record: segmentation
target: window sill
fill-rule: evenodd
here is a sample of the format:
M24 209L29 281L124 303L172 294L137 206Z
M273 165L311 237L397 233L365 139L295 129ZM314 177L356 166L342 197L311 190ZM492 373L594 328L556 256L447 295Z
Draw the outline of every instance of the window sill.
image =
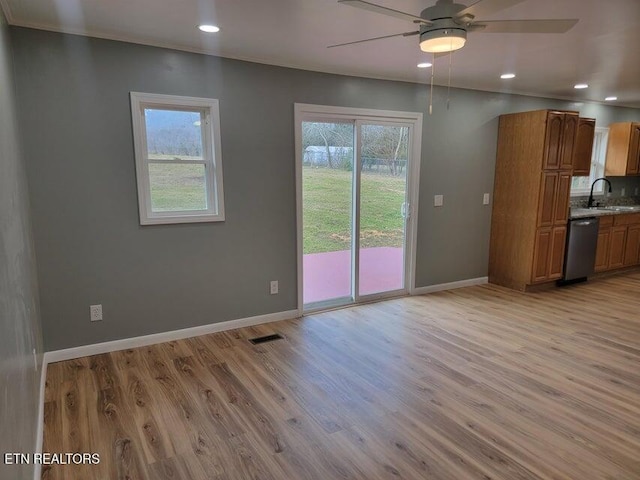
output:
M221 222L225 221L224 215L217 215L206 214L202 215L183 215L167 216L144 218L140 218L140 225L162 225L173 224L196 223L206 223Z

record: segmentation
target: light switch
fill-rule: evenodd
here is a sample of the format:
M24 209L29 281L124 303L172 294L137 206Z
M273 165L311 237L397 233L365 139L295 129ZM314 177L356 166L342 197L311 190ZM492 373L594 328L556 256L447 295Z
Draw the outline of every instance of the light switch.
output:
M484 193L483 198L483 205L489 205L490 201L490 194L488 193Z
M435 207L439 207L443 206L443 195L435 195L434 198L434 205Z

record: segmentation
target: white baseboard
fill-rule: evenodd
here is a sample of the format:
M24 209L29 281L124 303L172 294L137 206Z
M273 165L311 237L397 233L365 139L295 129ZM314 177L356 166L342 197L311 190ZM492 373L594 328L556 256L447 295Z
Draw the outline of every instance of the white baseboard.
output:
M53 351L46 352L44 356L45 363L50 363L117 351L187 338L234 329L296 318L299 316L297 310L286 311L221 322L212 324L171 331L88 345Z
M420 295L442 291L478 285L488 284L488 277L480 277L478 278L468 279L459 281L441 284L433 285L422 287L418 287L413 290L412 295Z
M47 363L43 354L41 363L39 394L38 401L37 426L35 444L34 453L42 453L43 446L44 414L44 407L47 367ZM34 463L34 480L41 480L41 465L37 463Z
M211 324L166 332L76 347L60 350L45 352L42 358L38 416L38 425L36 435L36 441L34 453L41 453L43 446L44 414L44 399L47 369L49 363L74 359L86 356L112 352L125 349L134 348L165 342L209 334L229 330L296 318L299 317L298 310L290 310ZM34 469L34 480L41 480L41 465L35 464Z

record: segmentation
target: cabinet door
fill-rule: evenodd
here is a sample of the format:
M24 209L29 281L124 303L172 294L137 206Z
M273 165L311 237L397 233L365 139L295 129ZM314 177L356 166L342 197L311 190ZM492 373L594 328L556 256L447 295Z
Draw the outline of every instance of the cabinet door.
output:
M549 112L547 115L545 150L543 166L543 169L550 170L556 170L560 168L561 162L561 146L564 123L564 114L560 112Z
M545 281L548 279L550 262L549 260L552 243L552 228L543 228L537 230L534 251L532 282L535 283Z
M579 116L575 114L565 114L563 119L561 145L560 162L559 168L565 170L572 170L579 122Z
M631 133L629 149L629 154L627 166L627 174L640 174L640 123L633 123L631 126Z
M543 172L541 182L538 212L538 227L548 226L552 226L554 223L558 185L558 173L554 172Z
M613 227L611 230L611 235L609 253L609 269L613 269L623 267L624 265L625 244L627 232L627 226L623 226L621 227Z
M573 171L573 176L589 176L590 172L594 139L595 133L595 119L581 118L580 117L579 122L575 148L574 152Z
M554 210L554 224L564 226L567 224L569 216L570 194L572 175L568 172L561 172L558 176L558 183L556 191L556 196Z
M598 272L607 270L609 266L609 254L610 246L611 228L607 228L599 230L598 236L595 265L595 271Z
M561 278L563 274L564 260L566 245L566 236L567 228L563 226L564 227L555 227L552 232L551 246L550 253L549 280L553 280Z
M627 266L637 265L640 249L640 225L628 226L626 242L625 244L624 265Z

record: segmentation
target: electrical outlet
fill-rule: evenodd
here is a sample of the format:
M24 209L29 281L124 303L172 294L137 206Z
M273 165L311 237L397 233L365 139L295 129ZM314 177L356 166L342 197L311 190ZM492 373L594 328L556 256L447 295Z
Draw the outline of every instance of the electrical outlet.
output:
M489 193L485 193L483 196L483 205L489 205L490 201L490 195Z
M36 349L33 349L32 351L33 355L34 365L34 371L36 371L36 373L38 369L37 354Z
M270 293L271 295L278 294L279 292L279 282L276 280L270 282Z
M434 207L439 207L443 206L443 195L435 195L434 198Z
M98 305L91 305L90 308L90 319L93 323L95 321L99 321L103 320L103 318L102 305L100 304Z

